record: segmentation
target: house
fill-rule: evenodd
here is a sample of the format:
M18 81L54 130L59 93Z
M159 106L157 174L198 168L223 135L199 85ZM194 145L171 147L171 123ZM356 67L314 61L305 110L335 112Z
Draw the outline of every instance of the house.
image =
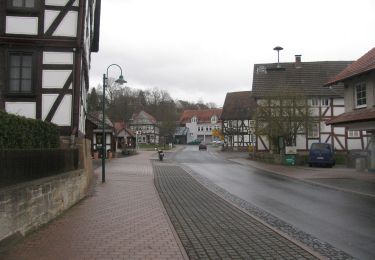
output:
M129 126L130 128L136 135L137 142L140 144L159 144L159 127L155 118L146 112L145 111L141 111L138 113L133 113L132 118L131 117Z
M344 69L327 82L325 85L331 87L340 83L344 83L345 112L327 121L327 124L334 127L346 127L355 135L362 135L364 130L370 135L370 139L367 144L365 143L362 144L362 150L369 150L369 170L375 171L375 47Z
M103 132L103 121L102 112L96 112L89 114L87 114L85 127L86 137L87 139L91 140L91 150L93 156L96 151L101 155L102 154ZM112 123L106 115L105 118L105 126L104 130L105 134L105 149L107 153L110 151L114 152L116 149L116 144L114 127Z
M64 136L75 135L83 137L85 133L86 94L89 86L90 53L98 51L99 43L100 10L101 0L96 0L57 1L49 0L42 1L36 0L21 1L17 0L5 0L0 2L0 108L10 113L16 114L30 118L39 119L57 124L60 128L60 134Z
M125 123L123 122L115 122L114 125L115 130L116 146L116 152L122 152L123 149L128 148L135 148L136 141L136 137L134 132L127 128Z
M212 130L216 129L217 130L221 130L221 123L220 116L221 118L222 109L203 109L201 110L184 110L180 118L180 124L188 128L189 133L187 137L187 143L191 142L195 140L199 140L205 143L209 143L215 140L218 140L218 137L212 137Z
M302 151L308 150L312 143L317 142L331 143L336 151L347 151L351 149L363 149L366 139L366 133L362 132L354 133L345 127L327 126L324 122L344 112L344 99L343 97L344 89L342 84L338 84L331 88L324 87L324 84L335 75L352 63L351 61L338 61L304 62L301 61L301 55L296 55L295 62L271 64L255 64L254 67L252 92L257 101L258 105L276 92L284 89L290 91L301 94L305 97L307 104L311 108L313 116L313 124L308 128L301 128L294 140L297 150ZM256 148L260 151L266 151L270 150L270 143L265 136L257 135Z
M224 136L224 148L231 150L247 150L249 145L255 145L255 135L253 131L255 114L256 110L256 101L253 97L251 91L242 91L238 92L231 92L226 94L226 96L221 116L222 126L222 132Z
M189 128L183 126L180 126L176 127L174 135L174 143L179 144L187 144L187 137L189 134Z

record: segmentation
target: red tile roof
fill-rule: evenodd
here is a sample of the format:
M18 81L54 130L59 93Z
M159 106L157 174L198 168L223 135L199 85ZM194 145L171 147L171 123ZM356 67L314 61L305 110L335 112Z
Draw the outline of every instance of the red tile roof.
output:
M180 118L180 123L187 123L191 122L191 117L192 119L195 115L197 117L198 121L198 123L209 122L211 122L211 117L214 115L216 115L219 121L222 111L222 109L207 109L203 110L184 110Z
M350 123L354 122L369 121L374 121L375 123L375 107L372 108L360 109L344 113L333 118L327 121L326 122L327 125L334 124Z
M324 85L332 85L342 81L349 78L365 73L370 71L375 70L375 47L368 52L356 61L349 65L342 71L333 78L328 82Z

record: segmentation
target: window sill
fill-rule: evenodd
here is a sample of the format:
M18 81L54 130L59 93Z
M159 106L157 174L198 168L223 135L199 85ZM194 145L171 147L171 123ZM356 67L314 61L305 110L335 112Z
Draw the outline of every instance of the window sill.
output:
M362 105L360 106L356 106L354 109L354 110L367 108L367 105Z

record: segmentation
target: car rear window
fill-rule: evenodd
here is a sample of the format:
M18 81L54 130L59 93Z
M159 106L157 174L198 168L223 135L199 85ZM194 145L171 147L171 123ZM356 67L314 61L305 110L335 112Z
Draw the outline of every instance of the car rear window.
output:
M319 143L315 143L311 145L311 150L330 150L330 148L329 144Z

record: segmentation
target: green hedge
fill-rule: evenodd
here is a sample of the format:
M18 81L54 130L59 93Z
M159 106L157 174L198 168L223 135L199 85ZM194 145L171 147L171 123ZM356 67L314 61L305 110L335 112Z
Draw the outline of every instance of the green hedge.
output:
M0 110L0 149L15 149L48 148L59 148L59 127L51 123L44 122L40 120L30 119L23 117L10 114Z

